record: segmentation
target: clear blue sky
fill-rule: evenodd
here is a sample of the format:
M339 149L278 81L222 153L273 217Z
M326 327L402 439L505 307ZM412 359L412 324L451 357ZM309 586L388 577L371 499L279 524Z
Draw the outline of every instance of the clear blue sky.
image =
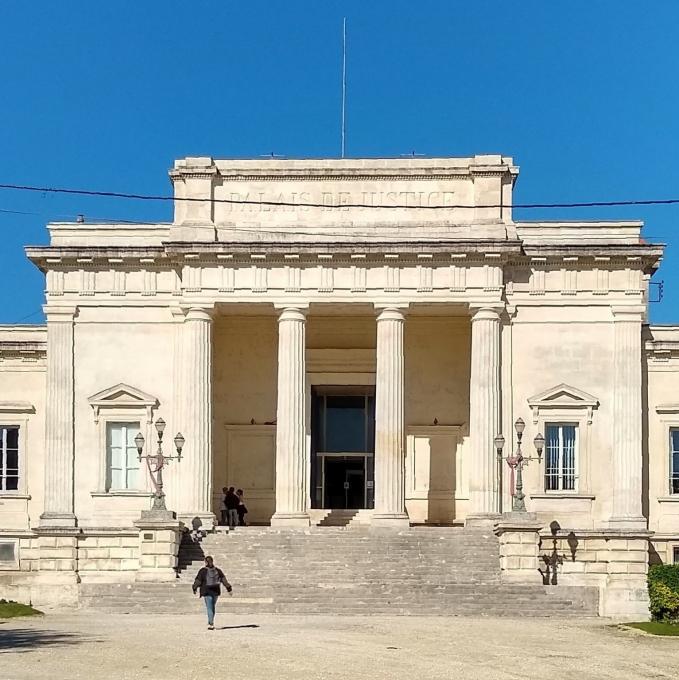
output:
M288 156L336 156L339 151L341 20L346 15L349 27L348 156L396 155L414 150L429 155L464 155L487 152L511 155L522 168L515 196L517 203L679 197L679 2L668 0L652 2L571 0L567 2L420 0L195 1L25 2L5 0L0 9L0 183L24 183L146 193L169 193L167 170L175 158L187 155L255 156L273 151ZM47 243L45 223L82 213L94 217L169 221L171 208L165 205L0 191L0 209L32 212L38 215L0 214L3 239L0 272L0 323L42 321L43 277L23 256L24 245ZM668 243L665 260L656 278L665 280L665 301L651 306L653 322L679 322L678 285L679 208L673 207L515 212L517 218L642 218L647 238Z

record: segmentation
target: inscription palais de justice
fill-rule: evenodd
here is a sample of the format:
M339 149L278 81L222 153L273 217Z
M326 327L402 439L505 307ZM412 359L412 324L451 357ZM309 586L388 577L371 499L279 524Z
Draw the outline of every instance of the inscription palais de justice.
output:
M399 207L404 206L411 208L439 206L452 208L455 204L455 191L365 191L355 192L345 191L312 193L308 191L274 193L260 192L228 192L223 198L233 202L225 204L226 211L235 212L284 212L288 211L305 212L310 210L365 209L372 207Z

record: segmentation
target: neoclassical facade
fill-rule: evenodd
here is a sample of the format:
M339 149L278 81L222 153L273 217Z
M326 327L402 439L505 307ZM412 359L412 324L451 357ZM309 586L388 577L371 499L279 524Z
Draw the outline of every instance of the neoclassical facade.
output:
M679 328L648 326L649 282L664 249L641 239L641 222L517 222L512 217L512 189L519 173L511 158L491 155L468 158L305 160L244 160L182 159L169 171L176 199L172 224L50 223L50 245L26 248L27 255L46 276L46 325L0 327L0 573L55 572L81 580L138 568L134 523L149 505L151 485L133 440L139 431L153 447L155 422L161 417L186 439L182 460L165 469L167 504L184 521L213 526L223 485L244 488L251 522L292 528L317 524L333 511L355 511L352 522L398 528L421 524L492 524L511 507L512 474L503 458L513 453L515 420L525 421L524 453L535 458L523 471L525 502L547 536L576 531L583 541L604 540L633 551L650 545L650 560L679 561ZM612 573L574 559L570 577L594 581ZM638 557L624 578L642 581L648 556ZM532 441L540 433L546 439L539 461ZM507 442L500 458L495 440L501 433Z

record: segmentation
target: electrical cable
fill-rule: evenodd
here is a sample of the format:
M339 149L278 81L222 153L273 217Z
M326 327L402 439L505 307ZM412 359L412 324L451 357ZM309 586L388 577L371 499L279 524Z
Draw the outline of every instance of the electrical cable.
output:
M365 203L304 203L280 201L216 198L178 197L167 195L160 195L78 189L59 187L45 187L0 183L0 189L9 190L116 198L132 200L167 202L205 202L241 205L256 205L303 208L346 209L346 208L427 210L474 209L480 208L487 209L540 209L629 206L666 205L679 204L679 198L659 199L636 199L628 200L539 203L475 205L465 204L415 206L406 204L380 205Z

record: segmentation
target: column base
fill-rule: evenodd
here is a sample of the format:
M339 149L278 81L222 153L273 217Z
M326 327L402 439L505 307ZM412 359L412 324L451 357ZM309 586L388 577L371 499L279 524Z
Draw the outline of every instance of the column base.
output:
M622 516L608 518L607 528L619 530L646 531L647 529L648 523L646 518L642 516L632 517Z
M377 529L387 529L402 530L410 528L410 523L408 515L405 513L377 513L372 515L371 520L370 527Z
M492 529L494 526L502 517L499 513L473 513L466 516L465 521L465 528L474 529L480 528L487 529Z
M40 517L39 527L52 528L75 528L77 525L77 520L75 514L71 513L66 513L44 512Z
M308 528L311 524L309 515L305 513L280 513L276 512L271 519L271 526L281 528Z

